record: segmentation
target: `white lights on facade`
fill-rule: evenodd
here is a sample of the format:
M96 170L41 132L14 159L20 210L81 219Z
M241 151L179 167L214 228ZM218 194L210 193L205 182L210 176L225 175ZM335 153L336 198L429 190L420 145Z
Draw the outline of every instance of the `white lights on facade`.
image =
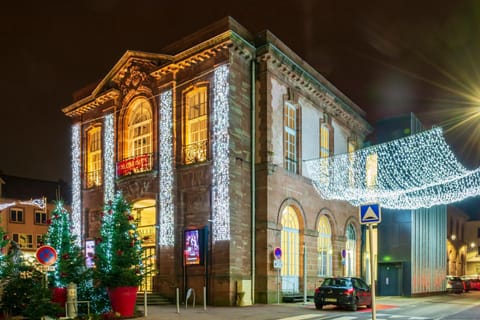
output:
M314 186L325 199L345 200L356 206L366 203L380 203L383 207L395 209L410 209L427 208L432 206L457 202L469 197L480 195L480 169L468 170L460 164L444 138L442 129L437 127L421 133L356 151L353 164L348 154L344 154L322 159L306 161L305 164L309 177L313 179ZM376 170L369 170L368 159L372 159L372 154L377 159ZM329 183L320 183L326 179L321 176L322 170L328 166L329 178ZM367 172L375 172L375 177L367 176ZM356 175L353 180L349 176L352 172ZM369 183L375 181L374 186Z
M213 131L212 156L213 160L212 195L212 232L214 241L226 240L230 240L230 209L229 205L230 201L229 194L229 135L228 131L229 127L229 104L228 100L229 88L228 78L229 70L228 65L223 65L215 69L214 75L213 116Z
M114 148L115 143L114 140L114 121L113 114L109 114L105 116L104 123L104 150L103 154L104 172L104 203L113 200L114 195L115 183L114 181L115 177Z
M163 246L174 246L174 222L173 189L173 157L172 153L173 147L173 137L172 132L173 128L172 115L172 91L169 90L161 94L160 98L159 127L159 174L160 192L159 197L160 207L159 240L159 244Z
M76 237L77 245L81 246L82 237L81 236L81 133L81 129L80 124L76 124L72 126L72 139L71 143L72 153L72 219L72 232Z

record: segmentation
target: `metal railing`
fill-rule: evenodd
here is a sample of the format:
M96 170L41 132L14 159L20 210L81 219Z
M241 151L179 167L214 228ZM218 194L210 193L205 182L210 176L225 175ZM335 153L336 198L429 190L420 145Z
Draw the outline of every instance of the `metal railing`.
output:
M195 143L186 145L183 147L184 159L184 163L187 164L197 163L206 161L208 156L208 140L204 140Z

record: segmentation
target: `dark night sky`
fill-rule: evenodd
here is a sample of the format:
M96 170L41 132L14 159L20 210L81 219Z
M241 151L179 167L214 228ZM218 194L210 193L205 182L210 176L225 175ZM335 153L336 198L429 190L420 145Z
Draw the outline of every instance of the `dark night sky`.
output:
M471 141L480 119L474 119L454 128L479 98L480 70L477 66L480 56L480 2L459 0L415 1L408 0L370 1L315 0L233 1L176 1L144 0L128 1L102 0L68 1L51 0L10 2L0 4L1 66L0 88L2 93L0 119L0 170L7 174L43 179L70 181L70 121L60 110L73 102L71 93L104 77L127 49L161 53L161 48L229 14L253 33L268 29L319 71L332 83L367 112L367 119L373 124L381 118L415 112L427 126L438 124L450 129L447 136L462 161L469 167L480 166L479 142Z

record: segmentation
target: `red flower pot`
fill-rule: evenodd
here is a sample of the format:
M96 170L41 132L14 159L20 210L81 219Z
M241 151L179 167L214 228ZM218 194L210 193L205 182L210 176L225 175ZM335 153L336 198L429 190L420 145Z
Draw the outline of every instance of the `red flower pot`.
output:
M131 287L126 287L108 288L107 290L113 311L118 313L122 316L133 316L134 314L138 287L134 287L130 286Z
M67 298L67 288L63 287L56 287L51 289L52 291L52 302L53 302L59 305L62 309L63 310L65 309L65 305Z

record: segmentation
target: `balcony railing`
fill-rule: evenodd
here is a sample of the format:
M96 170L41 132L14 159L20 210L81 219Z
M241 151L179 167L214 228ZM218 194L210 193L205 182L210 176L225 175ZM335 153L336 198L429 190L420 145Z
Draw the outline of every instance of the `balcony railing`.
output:
M121 177L129 175L135 174L152 171L153 169L153 153L148 153L150 154L145 154L137 156L126 158L124 160L117 162L116 167L117 177Z
M102 185L102 170L94 170L96 171L87 172L87 177L86 186L87 188L91 188L96 187Z
M202 162L206 161L207 159L208 140L203 140L205 141L200 141L195 143L184 146L183 150L185 159L184 160L185 164L188 164Z

